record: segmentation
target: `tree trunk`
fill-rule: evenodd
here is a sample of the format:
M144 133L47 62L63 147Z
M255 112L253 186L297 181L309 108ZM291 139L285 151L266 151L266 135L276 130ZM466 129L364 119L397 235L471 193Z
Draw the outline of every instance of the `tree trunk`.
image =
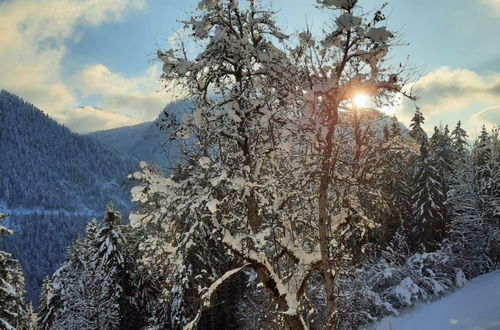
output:
M335 330L335 320L334 316L335 308L334 283L334 278L331 270L328 233L327 205L328 185L329 178L327 175L323 175L320 185L319 198L319 210L318 225L320 244L321 260L326 289L327 307L327 315L325 329L330 330Z
M332 266L330 260L329 241L328 214L327 210L328 196L328 190L331 179L331 171L332 164L331 160L333 149L333 140L338 118L338 114L337 110L338 104L332 103L329 121L330 123L326 138L326 145L323 153L322 166L322 175L319 188L318 197L318 226L320 243L321 261L326 290L327 308L325 330L335 330L336 326L335 313L334 277L332 273Z

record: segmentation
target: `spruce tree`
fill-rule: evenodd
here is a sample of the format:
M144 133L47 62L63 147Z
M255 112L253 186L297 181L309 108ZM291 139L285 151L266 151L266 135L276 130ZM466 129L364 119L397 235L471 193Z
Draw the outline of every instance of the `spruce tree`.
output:
M422 126L424 123L425 119L422 113L419 108L417 108L413 117L411 121L413 122L410 125L410 130L409 134L417 143L421 144L425 140L427 140L427 135Z
M451 133L452 144L454 151L456 155L456 160L460 160L464 158L467 152L468 148L467 138L468 138L467 132L461 127L461 121L458 121L457 125L453 131Z
M491 270L493 266L490 259L487 254L489 243L486 230L489 226L485 212L485 201L483 196L477 183L475 169L469 156L464 163L465 166L459 169L453 176L452 187L450 194L450 200L453 205L454 213L452 217L450 232L450 247L453 254L456 255L466 275L470 278Z
M31 322L32 315L30 315L26 304L24 300L24 277L18 261L12 258L11 254L0 250L0 328L7 329L28 329L28 326ZM5 227L0 224L0 237L12 234L12 230ZM0 221L7 216L4 214L0 213Z
M436 167L436 163L431 153L427 138L421 139L421 153L414 165L413 184L413 219L410 231L409 243L414 250L419 250L432 251L437 249L445 235L446 231L446 226L447 214L445 202L446 202L446 194L443 190L443 187L441 175Z
M441 126L440 130L436 127L433 135L430 141L430 150L432 155L434 166L439 174L439 183L441 184L443 193L446 196L448 192L449 180L454 168L454 160L455 156L451 138L449 134L448 126L445 126L444 130Z
M42 284L40 295L39 304L38 321L38 325L40 330L46 330L50 329L53 319L53 312L54 308L52 296L53 286L52 288L52 283L49 278L45 278Z

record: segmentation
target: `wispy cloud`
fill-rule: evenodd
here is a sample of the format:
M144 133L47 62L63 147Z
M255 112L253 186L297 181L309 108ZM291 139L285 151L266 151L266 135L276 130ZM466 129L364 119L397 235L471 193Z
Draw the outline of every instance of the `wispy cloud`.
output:
M82 28L120 20L129 10L141 10L145 5L145 0L43 0L13 0L0 3L0 87L18 94L62 122L79 131L85 131L119 126L125 123L132 123L149 119L145 109L152 109L153 116L157 114L170 98L164 93L154 93L160 86L158 81L159 71L158 66L152 66L148 71L137 77L130 78L113 72L101 65L94 65L86 68L74 79L66 81L63 77L62 61L68 53L67 44L78 39L82 32ZM78 108L82 105L78 93L97 95L103 100L103 111L88 107ZM81 123L74 119L89 118ZM94 115L96 120L89 120ZM86 127L83 122L89 123Z
M133 77L126 77L121 74L112 72L109 68L100 64L87 66L83 71L78 74L76 78L76 85L80 93L86 96L94 95L101 97L103 110L110 113L120 113L140 121L149 120L154 119L165 105L178 97L183 95L178 90L176 94L159 90L161 85L158 80L161 73L159 65L154 65L140 75ZM117 124L115 127L121 126Z
M483 124L489 126L500 125L500 105L496 106L490 107L478 112L474 115L473 114L472 119L480 125Z
M67 126L71 127L74 132L81 133L87 133L90 131L94 131L96 127L100 130L109 129L117 127L129 126L141 123L138 119L120 113L89 106L86 106L66 111L64 115L64 122Z
M500 0L483 0L483 4L484 3L490 6L494 9L495 9L497 14L500 15Z
M462 69L452 69L448 67L442 67L424 76L410 86L416 90L420 97L417 103L427 117L429 128L442 122L446 124L454 124L453 121L460 120L465 121L469 129L475 129L475 126L484 124L490 126L500 123L499 109L500 105L500 73L493 73L481 75L473 71ZM415 109L414 103L404 99L401 106L397 111L398 115L405 121L409 120ZM468 118L475 120L467 122Z

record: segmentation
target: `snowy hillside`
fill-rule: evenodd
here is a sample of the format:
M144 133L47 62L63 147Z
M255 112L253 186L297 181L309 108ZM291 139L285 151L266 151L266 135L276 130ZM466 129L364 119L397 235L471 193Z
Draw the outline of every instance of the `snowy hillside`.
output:
M417 330L428 329L451 330L489 330L500 329L500 271L496 271L478 277L472 280L461 289L456 292L437 301L428 304L422 305L410 312L404 314L399 317L386 317L374 328L378 330Z
M163 112L155 122L148 122L137 125L95 132L88 134L89 137L102 143L108 147L124 154L136 160L136 162L143 161L156 165L165 170L174 167L178 160L179 152L176 142L169 141L168 132L160 130L161 119L163 116ZM182 117L182 114L191 106L191 102L187 101L181 101L168 105L165 110L178 117Z
M136 165L133 160L109 149L89 138L73 133L67 128L59 124L35 107L12 94L5 91L0 91L0 152L2 156L0 160L0 200L4 201L8 208L30 208L41 207L54 210L63 209L70 211L104 209L103 202L111 200L120 208L129 207L129 188L124 186L127 174L134 170Z
M135 170L136 162L128 157L108 149L91 139L73 133L67 128L59 124L29 103L16 96L5 91L0 91L0 211L10 215L3 223L15 230L15 234L0 240L0 245L21 261L26 277L28 296L35 303L38 299L38 292L42 279L52 273L63 259L67 247L92 217L101 218L107 203L111 200L120 211L126 213L132 208L129 193L132 183L127 180L127 174Z

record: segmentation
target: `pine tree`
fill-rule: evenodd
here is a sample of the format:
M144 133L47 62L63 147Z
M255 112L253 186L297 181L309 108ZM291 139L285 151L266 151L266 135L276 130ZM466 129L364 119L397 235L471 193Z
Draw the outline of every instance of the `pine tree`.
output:
M466 132L461 126L461 121L458 121L457 125L451 134L452 144L454 151L457 155L456 157L456 161L460 162L460 160L464 158L468 150L468 144L467 140L468 136Z
M478 175L487 175L487 173L481 173L486 168L484 166L487 162L489 157L490 151L490 136L485 126L483 125L480 135L477 138L474 144L473 153L473 157L474 165L478 167L479 171Z
M443 190L442 176L436 166L436 162L432 155L426 138L421 139L421 153L414 166L413 182L414 186L413 191L413 219L411 227L409 240L410 244L414 250L419 250L422 246L425 251L432 251L437 249L440 245L445 235L447 227L447 219L446 194Z
M409 134L417 143L421 144L425 140L427 140L427 135L422 126L424 123L425 119L419 108L417 108L413 117L411 121L410 128L411 128Z
M39 329L44 330L49 330L53 322L54 318L54 308L55 310L53 295L52 296L53 289L51 279L45 278L42 284L39 302L38 323Z
M27 305L24 300L24 295L25 291L24 284L24 277L18 261L12 258L11 254L0 250L0 327L4 329L30 329L31 320L32 316ZM12 234L12 230L8 229L0 224L0 237ZM0 213L0 222L7 216L4 214Z
M446 197L448 191L449 181L454 168L454 162L455 156L451 139L449 135L448 125L443 130L442 126L439 130L436 126L430 141L430 150L433 160L434 166L439 173L439 181L442 187L442 191Z
M129 226L123 226L122 231L127 243L122 251L124 256L125 264L125 279L123 282L123 289L124 293L121 298L121 323L120 328L124 329L129 328L143 328L146 326L156 326L160 328L168 328L167 323L167 309L161 301L161 293L163 277L159 269L155 269L153 264L149 265L153 268L146 268L142 260L146 255L140 248L146 233L140 228L133 228Z
M123 264L123 256L121 252L123 241L123 237L120 230L120 216L110 204L107 210L103 225L100 229L95 219L88 223L85 238L78 238L68 249L65 262L54 274L50 280L45 281L42 290L39 320L41 329L87 329L91 330L106 329L119 329L121 320L120 301L122 296L121 275Z
M105 269L99 267L95 268L96 263L94 257L97 251L88 241L80 238L68 249L68 255L63 269L56 273L57 278L53 280L53 287L54 291L58 292L61 298L61 302L60 307L57 311L57 317L52 324L51 329L87 329L91 330L106 329L118 329L118 325L120 320L119 305Z
M384 178L384 183L386 186L386 198L390 206L391 212L387 216L388 225L381 227L381 234L386 238L385 241L394 245L398 249L406 250L405 233L409 232L409 227L412 222L412 187L411 183L412 177L411 164L414 157L413 153L406 151L392 152L387 155L389 163L387 167L387 174Z
M472 157L467 156L463 166L453 175L452 186L450 193L450 200L453 206L454 211L450 228L450 247L452 252L460 262L460 264L468 278L471 278L492 270L495 268L495 262L490 253L497 243L494 238L499 236L499 227L494 225L495 221L492 221L492 206L487 195L485 194L477 177L477 168L474 166Z

